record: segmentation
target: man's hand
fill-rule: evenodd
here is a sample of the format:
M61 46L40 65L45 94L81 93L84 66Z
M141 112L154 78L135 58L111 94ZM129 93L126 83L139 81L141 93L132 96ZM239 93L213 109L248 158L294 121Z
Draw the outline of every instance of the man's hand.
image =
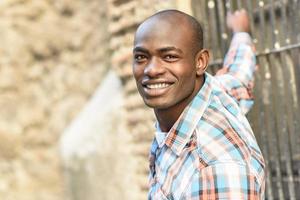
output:
M228 13L227 16L226 20L228 28L232 30L234 33L239 32L250 32L250 25L249 18L247 13L243 8L242 10L238 10L233 13Z

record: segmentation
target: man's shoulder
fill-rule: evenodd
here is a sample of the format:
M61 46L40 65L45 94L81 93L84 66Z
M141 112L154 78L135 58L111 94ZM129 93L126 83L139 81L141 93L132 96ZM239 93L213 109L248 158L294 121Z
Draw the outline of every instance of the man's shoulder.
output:
M196 127L195 132L197 139L197 146L202 157L209 163L218 161L223 160L238 160L242 162L249 158L250 154L251 154L250 149L251 143L247 138L253 134L251 129L246 118L239 110L236 105L230 101L226 102L222 102L222 98L231 98L229 97L221 97L226 94L222 94L221 90L219 94L213 94L211 98L210 102L198 123Z
M244 115L241 111L237 103L226 91L215 77L211 76L210 77L210 81L211 93L209 102L206 110L204 114L208 114L207 119L212 119L218 116L218 117L223 119L223 120L227 119L232 116L234 116L237 118L243 117Z

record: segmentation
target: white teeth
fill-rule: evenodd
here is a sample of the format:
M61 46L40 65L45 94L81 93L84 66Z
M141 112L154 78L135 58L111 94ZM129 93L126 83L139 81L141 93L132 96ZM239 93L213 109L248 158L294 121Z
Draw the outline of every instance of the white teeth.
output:
M148 84L147 87L151 89L159 89L168 87L170 84L166 83L159 83L155 84Z

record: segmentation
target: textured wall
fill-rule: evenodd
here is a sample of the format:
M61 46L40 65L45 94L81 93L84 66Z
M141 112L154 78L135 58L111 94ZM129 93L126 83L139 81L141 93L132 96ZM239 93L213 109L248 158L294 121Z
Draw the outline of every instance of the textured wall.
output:
M110 71L84 108L76 118L65 131L61 139L61 150L64 163L66 183L70 199L75 200L110 200L125 199L123 200L145 199L145 197L139 197L138 185L135 181L136 175L133 170L136 164L135 159L131 152L130 135L126 130L125 125L123 104L124 102L124 94L122 86L118 76L112 71Z
M148 158L149 146L153 136L153 126L154 118L151 109L146 109L136 90L136 86L131 74L131 54L134 31L140 22L156 11L165 8L177 8L185 10L191 9L179 0L155 0L151 1L127 0L1 0L0 5L0 104L1 111L0 120L0 199L11 200L57 200L68 199L63 195L70 190L77 190L80 184L93 183L95 176L90 175L105 170L107 174L96 176L103 182L110 178L109 169L119 172L126 169L127 173L118 174L125 184L118 186L116 195L122 195L122 191L130 184L136 196L128 199L145 199L147 190ZM58 141L62 132L83 107L94 92L111 65L120 77L124 88L124 112L122 116L124 123L121 127L129 134L127 140L123 134L103 139L101 146L108 147L106 141L118 142L129 149L123 152L120 145L119 150L124 153L119 155L123 160L113 156L109 156L109 151L105 151L101 156L86 162L81 166L99 166L100 170L93 171L89 168L77 173L68 172L71 177L64 181L58 146ZM101 189L102 197L114 191L107 185L103 187L93 184L93 188L83 187L82 192L78 191L78 196L72 199L82 199L89 190L93 194L93 198L97 199L97 190ZM77 185L63 184L69 180L84 180ZM111 162L105 162L104 158L112 158ZM124 162L133 164L129 166L122 166ZM113 179L106 184L115 185Z
M78 112L93 92L107 70L109 64L108 39L105 1L97 0L25 0L1 0L0 5L0 105L1 110L0 121L0 199L45 200L50 199L56 200L63 199L63 183L57 147L57 143L59 136L65 127Z

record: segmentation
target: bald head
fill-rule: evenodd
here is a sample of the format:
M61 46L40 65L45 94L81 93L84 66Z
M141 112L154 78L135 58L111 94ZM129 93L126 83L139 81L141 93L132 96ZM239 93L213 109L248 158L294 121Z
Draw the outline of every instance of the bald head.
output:
M166 10L157 13L144 21L138 28L135 35L133 51L133 72L137 85L138 89L146 104L154 109L157 113L166 111L176 113L175 116L183 110L198 92L203 84L204 80L204 75L209 58L208 50L202 49L203 42L202 33L202 29L199 23L192 17L182 12L175 10Z
M183 29L187 32L187 36L191 35L192 39L191 47L197 52L203 48L203 31L201 26L199 22L193 17L183 12L176 10L164 10L157 13L156 13L148 18L142 23L140 25L137 30L137 32L145 26L147 26L151 25L152 29L156 29L156 31L158 31L165 28L169 28L174 30L179 29L177 28Z

